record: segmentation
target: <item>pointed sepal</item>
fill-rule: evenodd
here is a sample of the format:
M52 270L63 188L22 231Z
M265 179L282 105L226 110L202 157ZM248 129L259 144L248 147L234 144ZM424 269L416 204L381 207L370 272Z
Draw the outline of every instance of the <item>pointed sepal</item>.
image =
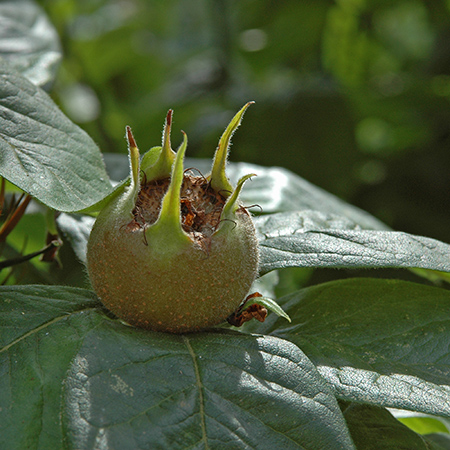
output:
M225 171L227 160L230 141L234 133L241 123L244 113L250 105L255 102L251 101L246 104L233 118L227 127L219 140L219 144L215 153L211 173L209 177L212 188L217 192L221 192L225 197L229 196L233 189L226 175Z
M176 157L176 153L171 149L171 133L173 110L169 110L167 114L163 132L162 147L154 147L145 154L142 161L141 169L145 175L146 180L149 181L156 180L169 177L171 173L172 167Z
M126 136L128 144L129 161L130 167L130 171L131 185L134 186L139 185L139 175L140 165L139 160L140 156L139 151L130 127L128 125L126 128Z
M182 248L187 244L192 244L191 240L187 234L182 230L181 215L181 189L184 177L184 169L183 165L185 152L187 147L187 136L183 132L183 142L177 152L176 156L172 169L170 185L163 199L159 216L156 222L146 230L147 236L154 241L150 244L153 246L157 245L165 249L166 253L171 247L174 251Z
M216 232L216 233L220 233L229 228L234 226L234 218L236 211L239 207L239 196L245 181L246 181L257 174L248 174L240 178L235 189L228 198L225 204L221 214L220 221L220 226Z
M136 200L140 187L140 179L139 175L140 169L140 153L130 127L126 126L126 137L128 144L128 152L130 171L129 181L127 180L124 185L124 189L122 197L120 201L121 209L128 212L132 217L132 212L134 208ZM120 194L121 190L120 187L111 194L111 200ZM108 199L109 204L110 199Z

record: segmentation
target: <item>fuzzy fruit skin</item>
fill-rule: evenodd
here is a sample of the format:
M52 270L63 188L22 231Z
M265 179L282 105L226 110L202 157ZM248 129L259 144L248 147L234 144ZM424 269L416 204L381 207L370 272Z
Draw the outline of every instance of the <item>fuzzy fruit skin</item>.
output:
M130 229L130 216L121 209L120 198L112 201L99 215L89 238L87 256L87 268L92 285L104 305L121 319L132 325L159 331L178 333L198 331L221 323L240 306L257 275L258 263L258 245L252 219L243 206L237 209L234 219L235 223L227 224L226 230L212 235L208 251L203 250L193 243L176 252L164 250L164 246L144 236L144 229Z

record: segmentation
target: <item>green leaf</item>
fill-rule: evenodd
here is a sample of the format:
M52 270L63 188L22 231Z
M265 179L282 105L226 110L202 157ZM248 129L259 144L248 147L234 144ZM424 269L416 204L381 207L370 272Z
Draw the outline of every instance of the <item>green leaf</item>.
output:
M314 363L322 375L333 387L338 398L388 407L393 407L450 417L450 353L448 343L450 339L450 292L443 289L398 280L350 279L335 282L331 282L298 291L277 301L292 319L291 325L272 315L258 327L258 331L290 340L303 350ZM254 329L249 325L243 328L248 331Z
M353 439L358 450L397 450L401 449L410 450L444 450L441 446L416 433L394 418L390 412L382 408L366 405L352 403L342 407Z
M107 176L100 152L90 137L61 113L58 108L47 94L4 64L0 68L0 175L51 208L63 211L76 211L86 208L99 201L112 191L112 187Z
M269 298L261 297L255 297L254 302L263 306L268 310L276 314L277 316L282 317L288 321L288 322L292 322L290 318L282 308L273 300ZM252 300L248 303L252 303L253 300Z
M415 413L410 413L410 416L403 417L403 414L399 415L396 410L394 416L402 423L407 426L414 431L421 434L440 433L440 432L448 434L450 430L445 423L448 419L443 418L439 421L439 417Z
M432 433L425 436L427 440L430 444L432 443L437 445L437 447L432 447L433 449L440 450L450 450L450 435L445 433Z
M99 305L93 294L88 291L65 287L24 286L1 288L0 316L0 448L17 450L29 448L42 449L60 448L63 436L60 424L61 388L72 359L86 333L97 325L102 316L92 311Z
M18 286L1 288L0 296L0 448L61 448L63 440L66 447L80 450L98 448L117 448L122 450L144 448L267 449L354 449L341 412L328 387L306 356L292 343L271 336L249 335L223 330L180 336L135 329L105 316L91 292L80 289L62 287Z
M34 84L48 90L54 81L61 58L59 39L56 31L41 8L34 1L26 0L3 0L0 4L0 17L2 26L0 28L0 57L7 61L10 66L27 78Z
M77 214L69 214L63 213L58 216L56 221L60 230L65 238L68 240L80 262L86 263L87 244L92 227L95 221L93 217Z
M301 267L366 268L392 267L397 268L419 268L450 272L450 245L426 237L416 236L401 232L373 230L361 230L359 225L345 217L314 211L304 211L302 212L290 212L258 217L254 220L258 233L261 254L260 273L264 274L271 270L294 266Z

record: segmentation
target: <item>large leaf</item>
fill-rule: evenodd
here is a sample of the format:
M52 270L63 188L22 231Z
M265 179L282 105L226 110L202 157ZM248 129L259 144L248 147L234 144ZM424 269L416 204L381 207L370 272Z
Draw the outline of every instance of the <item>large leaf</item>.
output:
M74 211L83 209L97 202L111 192L112 188L105 170L102 158L98 148L89 136L66 117L62 113L47 94L3 63L0 68L0 175L53 209L64 211Z
M255 224L258 231L261 254L260 273L266 273L271 270L294 266L299 267L371 268L389 267L398 268L419 268L450 272L450 245L433 239L400 232L375 230L362 230L360 225L341 215L327 214L316 211L301 211L262 216L255 218Z
M258 327L258 331L288 339L302 349L314 363L322 375L334 388L336 395L341 399L416 411L450 417L450 352L448 344L450 340L450 292L443 289L397 280L351 279L328 283L305 289L284 297L279 302L292 319L292 324L269 315L266 322Z
M61 57L59 39L56 31L41 8L32 0L2 0L0 4L0 57L5 59L11 66L35 84L46 89L50 87L55 77Z
M442 447L432 440L418 434L413 431L394 418L390 412L383 408L352 403L343 406L344 414L350 429L351 434L358 450L397 450L401 449L414 450L444 450L449 447Z
M61 448L63 440L66 448L81 450L106 448L123 450L156 448L237 449L354 449L343 416L331 391L306 356L292 343L271 336L247 335L219 329L213 332L179 336L134 329L104 315L91 292L75 288L25 286L1 288L0 296L0 448L16 449L33 448L40 449Z

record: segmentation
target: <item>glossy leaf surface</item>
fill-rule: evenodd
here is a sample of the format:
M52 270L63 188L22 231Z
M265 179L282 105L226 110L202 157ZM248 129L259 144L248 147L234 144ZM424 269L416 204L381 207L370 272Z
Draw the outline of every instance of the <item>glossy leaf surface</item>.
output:
M89 136L66 117L44 91L34 85L5 64L0 67L0 175L51 208L62 211L75 211L83 209L104 198L112 189L99 149Z
M34 1L26 0L3 0L0 4L0 56L4 59L16 70L36 85L46 89L51 86L56 75L61 57L59 38L55 29L43 11Z
M314 363L324 378L332 385L337 396L341 399L422 412L450 417L450 354L448 345L450 334L450 293L443 289L397 280L349 279L324 284L302 290L280 299L279 303L291 318L292 324L272 315L256 329L260 332L288 339L302 349ZM245 330L253 330L253 323Z
M294 266L299 267L368 268L392 267L397 268L419 268L450 272L450 266L450 245L428 238L395 231L371 230L362 230L360 225L343 216L323 213L318 211L302 211L263 216L255 218L255 225L258 230L261 254L260 272L265 273L271 270Z

